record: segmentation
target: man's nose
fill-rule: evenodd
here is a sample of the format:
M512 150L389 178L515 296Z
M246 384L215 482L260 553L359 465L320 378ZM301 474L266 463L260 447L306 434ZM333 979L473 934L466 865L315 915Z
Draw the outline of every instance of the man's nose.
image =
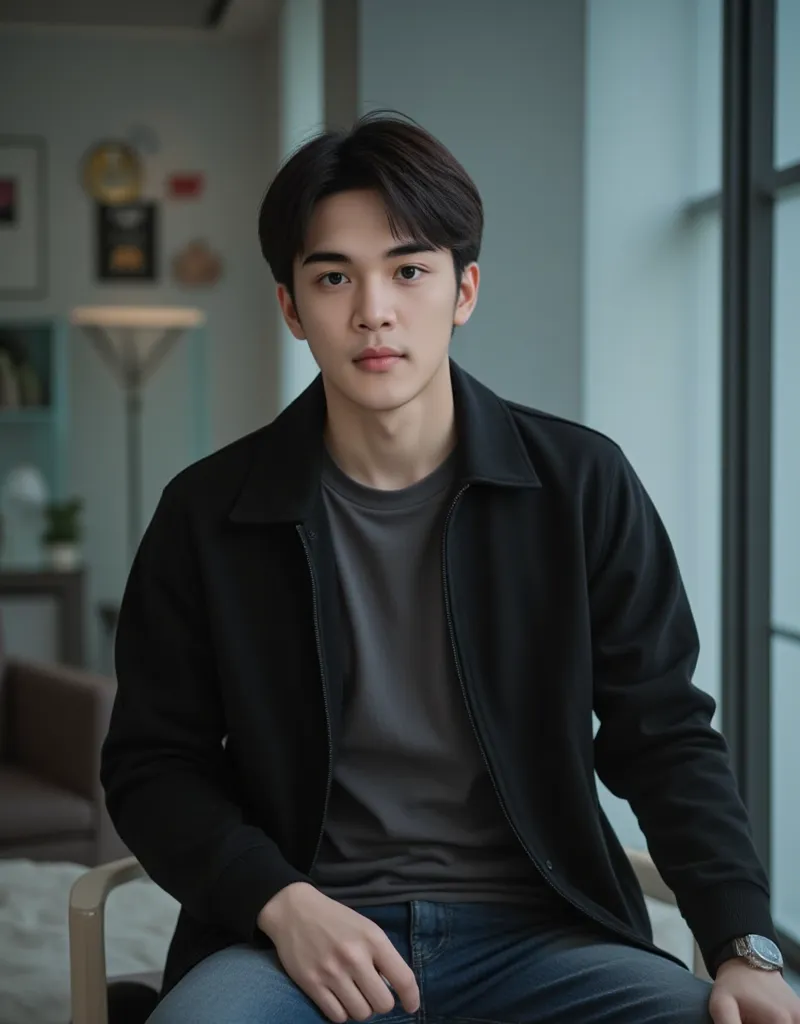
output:
M378 284L368 284L361 287L358 294L358 301L354 315L356 327L361 331L373 333L393 327L396 319L393 307L386 289Z

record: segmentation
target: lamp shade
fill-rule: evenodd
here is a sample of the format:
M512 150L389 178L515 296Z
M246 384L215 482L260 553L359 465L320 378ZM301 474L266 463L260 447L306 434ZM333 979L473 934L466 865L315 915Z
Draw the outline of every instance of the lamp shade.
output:
M189 329L204 324L207 318L203 310L189 307L143 307L109 306L87 306L75 308L69 317L74 325L84 327L96 327L104 329L129 328L158 331L162 330Z

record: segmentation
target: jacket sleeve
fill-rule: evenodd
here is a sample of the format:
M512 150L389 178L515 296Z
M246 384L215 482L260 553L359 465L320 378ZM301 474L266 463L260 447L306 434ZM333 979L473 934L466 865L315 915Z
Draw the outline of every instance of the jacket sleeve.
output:
M101 779L110 816L124 842L154 880L198 920L229 930L246 942L254 937L258 912L276 892L291 882L310 880L289 865L274 842L258 828L246 823L237 799L237 789L224 754L225 714L215 667L212 633L203 601L203 587L188 519L169 486L165 491L134 560L121 606L116 643L117 692L101 760Z
M732 938L754 932L775 939L767 878L752 842L748 818L731 769L726 743L711 724L716 702L691 682L700 647L696 629L669 537L646 491L623 454L614 447L611 467L600 475L606 501L597 562L590 576L594 671L594 707L600 723L595 742L596 773L613 794L630 802L657 867L674 894L708 964L717 949Z

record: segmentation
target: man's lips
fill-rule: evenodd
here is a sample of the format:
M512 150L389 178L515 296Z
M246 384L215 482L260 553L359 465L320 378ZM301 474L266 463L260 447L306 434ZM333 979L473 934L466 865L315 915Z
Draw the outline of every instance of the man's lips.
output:
M399 353L393 350L387 349L379 349L377 350L370 350L362 354L355 360L355 364L363 371L372 372L383 372L387 371L404 357Z
M387 347L373 349L367 349L356 357L356 362L386 358L400 358L401 354L395 350Z

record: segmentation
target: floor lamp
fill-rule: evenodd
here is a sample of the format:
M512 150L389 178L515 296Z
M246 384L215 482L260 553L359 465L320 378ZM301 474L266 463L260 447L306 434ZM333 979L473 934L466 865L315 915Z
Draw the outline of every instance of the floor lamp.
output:
M142 406L145 387L182 334L205 323L205 314L196 308L96 306L75 308L71 315L71 323L80 328L91 341L120 384L124 394L125 410L127 506L126 525L129 566L133 560L141 538L142 458ZM110 633L115 626L118 609L116 604L104 602L99 609L106 630Z
M141 536L142 455L141 426L143 395L147 381L153 376L181 335L187 330L205 323L205 314L198 309L169 307L159 308L102 306L77 308L72 313L71 322L82 329L92 342L122 387L125 404L127 506L127 529L129 565L136 552Z

